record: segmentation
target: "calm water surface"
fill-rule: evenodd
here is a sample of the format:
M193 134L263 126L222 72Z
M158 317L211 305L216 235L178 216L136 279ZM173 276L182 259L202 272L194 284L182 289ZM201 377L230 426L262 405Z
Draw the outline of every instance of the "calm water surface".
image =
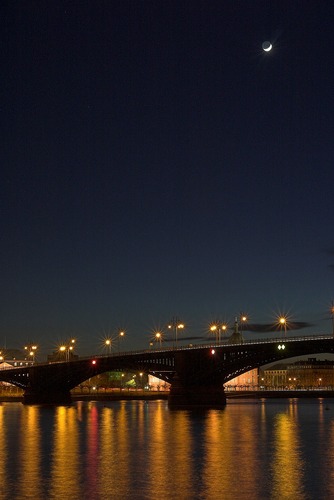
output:
M313 499L317 500L334 498L334 400L292 400L230 401L224 410L212 410L201 413L186 411L169 411L166 401L86 402L78 402L68 407L23 406L19 403L0 403L0 499L72 499L133 499L137 500L178 499L278 499Z

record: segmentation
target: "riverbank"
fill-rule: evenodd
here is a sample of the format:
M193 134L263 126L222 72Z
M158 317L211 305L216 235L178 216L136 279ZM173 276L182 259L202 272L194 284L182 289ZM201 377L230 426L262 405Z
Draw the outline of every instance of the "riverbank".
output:
M226 395L227 400L231 399L264 399L295 398L299 399L312 398L334 398L334 391L324 390L305 390L291 391L287 390L281 391L276 390L272 391L260 390L262 391L235 391L227 392ZM138 400L144 400L148 401L155 400L167 400L169 395L168 391L160 392L139 391L137 392L132 391L128 392L124 391L115 391L108 393L76 393L72 394L72 401L105 401ZM23 402L23 396L15 395L0 395L0 403L7 402Z
M283 391L275 390L262 390L260 391L233 391L225 393L227 399L244 398L254 399L273 398L334 398L334 390L281 390Z

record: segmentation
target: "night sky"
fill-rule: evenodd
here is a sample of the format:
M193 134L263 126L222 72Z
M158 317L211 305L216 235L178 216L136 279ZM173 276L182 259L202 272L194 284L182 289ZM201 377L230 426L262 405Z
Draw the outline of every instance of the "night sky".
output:
M99 351L102 337L126 329L125 349L147 348L153 329L162 328L176 315L187 325L180 338L206 335L209 323L218 318L230 322L243 311L252 323L275 323L277 314L288 314L291 320L311 325L293 334L331 333L329 309L333 298L334 258L334 105L333 38L334 4L331 0L215 0L25 1L3 0L0 7L1 59L1 199L0 344L19 349L30 340L38 343L42 352L51 352L59 342L75 335L80 355ZM265 53L261 47L265 40L272 41L273 51ZM273 333L247 333L248 338L267 337Z

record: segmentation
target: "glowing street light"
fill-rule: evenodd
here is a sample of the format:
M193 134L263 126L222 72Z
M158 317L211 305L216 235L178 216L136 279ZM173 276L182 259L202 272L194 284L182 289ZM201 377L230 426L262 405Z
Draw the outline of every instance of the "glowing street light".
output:
M225 324L214 324L210 326L210 331L216 334L216 344L220 344L221 340L221 332L223 331L225 335L225 333L227 329L227 325Z
M35 344L31 344L24 346L24 350L28 351L28 354L31 358L33 363L35 362L36 352L38 348L39 347Z
M162 339L162 333L160 332L156 332L155 334L155 338L156 342L159 342L160 346L161 349Z
M283 331L284 328L284 338L286 338L287 334L287 321L286 317L282 316L279 319L279 323Z
M120 330L118 333L118 352L120 352L120 340L124 338L125 334L125 331L124 330Z
M174 331L174 338L175 346L177 349L178 341L178 330L181 330L185 328L185 326L177 317L173 317L171 322L168 326L168 329L173 329Z
M61 345L59 348L59 351L62 353L66 353L66 349L67 350L65 345Z
M70 354L74 349L74 345L76 341L76 340L72 338L67 344L64 344L59 347L59 350L60 352L65 354L65 361L69 361L70 359Z
M240 318L240 332L242 337L243 328L243 325L247 323L248 319L248 317L246 315L242 314Z
M105 341L105 345L107 349L108 354L110 355L111 353L112 343L112 339L108 338Z
M216 344L218 344L219 331L219 327L215 324L213 325L211 325L210 330L212 332L216 335Z

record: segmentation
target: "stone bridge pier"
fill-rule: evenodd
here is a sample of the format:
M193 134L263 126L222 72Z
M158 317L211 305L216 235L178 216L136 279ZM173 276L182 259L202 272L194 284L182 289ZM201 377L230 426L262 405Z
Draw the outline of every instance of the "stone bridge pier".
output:
M224 391L224 377L221 369L222 363L220 354L215 348L210 348L203 350L178 351L175 355L175 374L172 380L168 402L170 409L205 408L223 408L226 404L226 397Z

